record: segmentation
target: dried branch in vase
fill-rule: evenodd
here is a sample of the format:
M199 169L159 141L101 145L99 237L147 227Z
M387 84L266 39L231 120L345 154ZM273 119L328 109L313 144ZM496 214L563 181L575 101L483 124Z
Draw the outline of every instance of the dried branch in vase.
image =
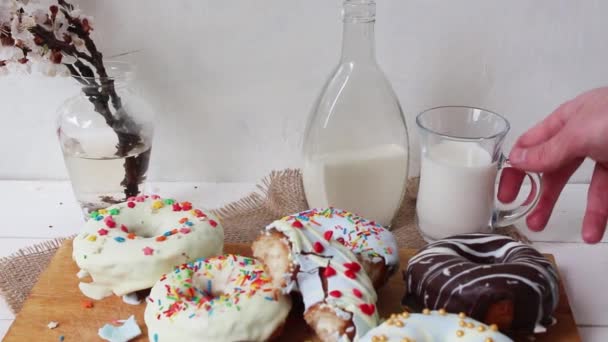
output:
M125 158L124 168L125 174L121 184L127 197L134 196L140 192L139 185L144 181L150 155L149 151L135 156L128 156L130 152L144 143L140 134L134 133L140 131L138 125L123 107L121 99L116 90L114 79L108 75L102 55L91 37L93 29L93 18L84 15L73 5L63 0L58 0L56 4L45 8L31 0L10 0L0 5L0 75L10 71L19 72L30 72L33 66L43 73L50 76L61 75L71 76L82 85L82 90L94 107L96 112L102 116L106 123L116 134L118 141L116 148L116 156Z

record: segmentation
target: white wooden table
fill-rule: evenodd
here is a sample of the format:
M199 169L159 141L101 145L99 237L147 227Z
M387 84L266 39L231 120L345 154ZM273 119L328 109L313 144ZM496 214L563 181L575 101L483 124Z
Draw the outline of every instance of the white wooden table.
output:
M604 292L608 287L608 238L604 237L604 242L593 246L582 244L580 237L580 227L585 204L587 185L572 184L567 186L555 210L548 229L541 233L527 233L540 251L554 254L558 262L578 325L584 341L592 341L603 342L608 341L608 291ZM68 182L32 181L7 181L0 181L0 257L9 255L20 248L52 238L66 236L76 233L82 224L82 218ZM213 208L237 199L256 189L252 183L154 183L151 187L153 192L171 197L188 199L202 207ZM4 336L14 317L4 302L0 298L0 338Z

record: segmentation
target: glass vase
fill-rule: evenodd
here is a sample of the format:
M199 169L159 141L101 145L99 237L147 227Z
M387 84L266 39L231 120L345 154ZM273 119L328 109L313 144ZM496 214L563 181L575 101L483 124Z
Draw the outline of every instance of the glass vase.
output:
M80 93L65 101L58 110L57 133L74 193L86 217L89 212L123 201L127 198L142 193L150 159L153 134L153 111L146 99L133 87L134 69L129 63L109 62L104 66L108 77L92 77L76 76L72 77L82 85Z
M374 47L375 2L367 0L346 0L343 5L343 32L342 55L338 65L324 87L314 107L306 128L303 152L304 156L303 179L306 197L310 207L336 207L354 212L362 216L376 221L385 226L389 226L401 203L406 186L408 167L408 134L404 117L398 100L389 82L376 61Z

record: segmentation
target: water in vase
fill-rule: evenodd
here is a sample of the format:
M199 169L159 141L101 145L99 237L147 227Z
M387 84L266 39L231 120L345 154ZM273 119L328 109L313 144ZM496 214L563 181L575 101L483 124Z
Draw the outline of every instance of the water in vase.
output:
M115 148L111 145L104 143L106 151L89 149L85 154L80 144L73 142L69 144L64 144L63 149L65 163L72 185L75 196L85 214L92 211L107 207L113 204L126 200L124 181L125 177L125 163L129 162L136 163L142 168L140 175L144 175L149 163L151 148L150 144L141 144L133 149L125 156L117 156ZM145 177L141 177L139 183L141 193Z

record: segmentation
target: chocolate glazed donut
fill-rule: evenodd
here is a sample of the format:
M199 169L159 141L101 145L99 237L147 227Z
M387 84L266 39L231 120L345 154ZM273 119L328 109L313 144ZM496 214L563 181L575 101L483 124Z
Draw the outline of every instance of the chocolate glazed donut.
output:
M417 308L444 309L453 313L463 312L473 318L489 324L496 324L504 331L528 333L544 332L548 326L554 323L553 313L558 303L559 294L557 273L551 262L533 248L505 236L488 234L469 234L453 236L428 245L422 249L410 260L404 276L407 286L404 304Z

